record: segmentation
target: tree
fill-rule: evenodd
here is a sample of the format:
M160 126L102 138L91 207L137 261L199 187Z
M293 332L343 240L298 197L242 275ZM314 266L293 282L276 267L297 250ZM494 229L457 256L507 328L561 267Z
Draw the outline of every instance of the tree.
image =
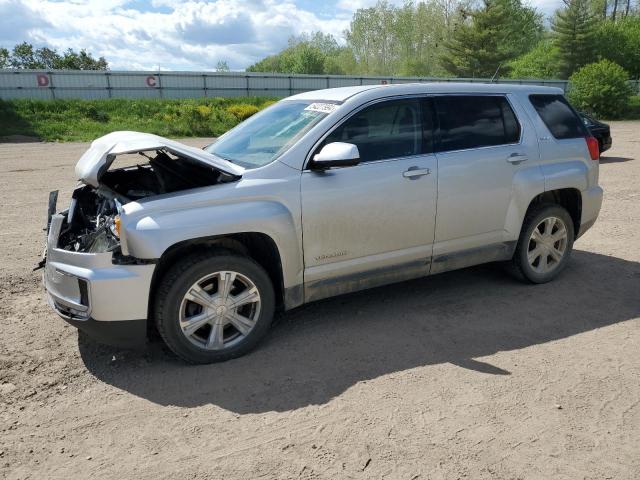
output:
M453 36L446 44L447 51L441 58L442 65L451 74L464 77L491 77L501 65L503 71L508 69L507 62L523 54L537 44L543 33L542 17L535 9L523 5L520 0L484 0L481 7L470 12L468 19L460 23L454 31Z
M509 77L514 78L523 79L527 78L532 79L551 79L558 78L559 74L559 50L552 41L546 39L541 41L533 49L509 63Z
M228 72L231 70L230 69L227 62L225 61L219 60L221 61L218 61L215 68L216 72Z
M45 68L38 63L36 64L35 53L32 45L25 42L14 46L10 58L9 63L12 68L27 69L32 69Z
M618 64L628 72L632 78L640 79L640 16L628 16L615 22L612 20L608 20L599 25L597 30L595 42L597 57L604 59L608 59Z
M324 71L325 59L326 57L319 48L307 42L303 42L295 46L292 50L291 54L287 59L286 70L292 73L303 74L320 74L325 73Z
M609 19L614 21L620 19L625 18L638 12L634 8L632 0L591 0L593 9L596 14L604 20ZM636 9L637 7L637 0L636 1Z
M345 33L347 47L351 49L358 73L365 74L427 76L440 76L445 73L438 60L444 52L444 42L450 37L455 25L462 20L463 12L473 0L428 0L419 2L407 1L399 8L385 1L379 1L374 7L358 10L354 15L349 28Z
M300 36L290 38L286 49L275 55L271 55L248 67L246 71L257 72L297 73L304 74L341 74L345 73L338 63L338 59L349 59L344 54L343 50L332 35L317 32L310 34L304 34Z
M50 49L46 47L42 47L34 51L34 56L35 62L38 66L33 68L52 69L58 68L59 63L61 59L60 55L54 50Z
M565 0L566 6L562 9L558 10L552 23L555 44L559 51L559 71L562 78L568 78L574 71L596 59L596 45L597 19L593 13L588 0Z
M9 54L10 56L8 49L4 48L0 48L0 69L9 67Z
M395 23L396 40L399 50L398 60L393 73L401 75L416 76L441 76L446 73L442 68L439 61L440 56L444 51L444 42L450 35L453 29L453 19L460 15L460 9L451 11L455 7L462 7L462 3L450 1L441 4L435 1L421 2L416 5L407 3L397 11Z
M334 54L325 56L324 67L324 74L341 75L355 74L359 72L357 62L351 49L347 47L340 47Z
M369 74L392 75L394 68L394 62L397 57L397 52L394 44L395 34L394 22L397 8L389 4L386 0L381 0L374 7L363 9L357 9L350 24L350 29L344 33L348 44L351 48L358 63L361 72Z
M60 69L83 70L108 70L108 64L104 57L96 59L84 49L77 53L69 48L62 56L54 49L43 47L36 49L30 44L26 42L22 42L14 47L10 54L6 49L2 49L8 53L5 62L10 68L25 69Z
M71 49L67 49L60 60L54 68L76 70L108 70L108 64L103 56L97 59L93 58L90 54L83 49L78 53L77 53Z

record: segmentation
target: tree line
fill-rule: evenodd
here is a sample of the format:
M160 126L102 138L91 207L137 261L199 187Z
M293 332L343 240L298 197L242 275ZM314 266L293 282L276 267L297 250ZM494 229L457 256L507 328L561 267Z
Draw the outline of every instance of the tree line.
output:
M564 0L564 4L547 23L539 11L520 0L438 0L408 1L400 7L381 0L374 7L357 10L344 34L344 44L339 43L333 36L317 32L290 38L287 48L277 54L265 58L246 69L255 72L404 76L491 77L495 74L517 78L568 78L582 66L601 60L608 60L619 65L633 78L640 78L640 10L635 0Z
M57 50L46 47L36 48L33 45L23 41L22 43L15 45L11 51L6 48L0 48L0 68L31 69L58 69L81 70L108 70L109 66L104 57L95 58L89 53L83 49L77 52L70 48L60 54Z

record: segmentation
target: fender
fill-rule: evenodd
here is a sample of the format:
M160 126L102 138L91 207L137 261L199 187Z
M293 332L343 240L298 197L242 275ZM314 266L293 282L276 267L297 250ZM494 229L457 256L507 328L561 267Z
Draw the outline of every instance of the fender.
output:
M573 161L545 164L518 172L514 177L513 192L508 209L505 225L505 231L508 238L505 240L518 240L525 214L532 200L537 196L545 192L563 189L578 189L584 197L585 193L588 188L590 171L583 161Z
M590 169L586 166L584 161L576 160L564 162L549 163L541 165L542 172L545 178L545 191L549 191L567 188L574 188L584 192L589 186L589 182Z
M302 253L300 229L290 209L284 204L271 199L260 199L218 198L216 202L208 194L205 201L197 202L193 198L179 206L176 198L171 202L172 208L151 208L147 210L142 204L133 203L125 205L121 236L123 247L123 253L142 259L158 259L169 248L179 242L201 238L251 232L265 234L273 240L280 254L284 288L302 284Z

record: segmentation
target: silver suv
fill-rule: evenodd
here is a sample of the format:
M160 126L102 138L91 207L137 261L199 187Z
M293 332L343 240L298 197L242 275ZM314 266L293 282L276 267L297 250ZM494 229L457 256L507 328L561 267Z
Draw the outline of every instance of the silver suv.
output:
M130 345L144 340L151 328L156 328L170 349L189 362L204 363L224 360L247 353L267 333L276 308L287 310L318 299L487 262L511 261L522 278L533 283L549 282L566 267L574 241L594 224L601 206L603 191L598 185L598 145L558 89L529 86L442 83L362 86L313 91L289 97L258 113L201 150L153 135L133 132L115 132L94 141L75 167L81 185L74 191L69 208L57 215L52 194L44 280L51 306L68 322L107 343ZM116 168L113 160L139 153L137 164Z

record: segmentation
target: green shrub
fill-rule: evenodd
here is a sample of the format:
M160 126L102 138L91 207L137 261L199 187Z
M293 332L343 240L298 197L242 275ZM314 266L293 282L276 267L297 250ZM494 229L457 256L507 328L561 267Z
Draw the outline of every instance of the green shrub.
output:
M611 119L620 118L627 109L632 90L628 82L629 77L626 71L618 65L608 60L603 60L586 65L575 72L569 79L569 87L568 96L573 105L578 109L602 118Z
M244 104L239 104L235 105L232 105L227 108L227 112L235 116L238 120L242 121L250 117L259 111L258 107L254 105Z

